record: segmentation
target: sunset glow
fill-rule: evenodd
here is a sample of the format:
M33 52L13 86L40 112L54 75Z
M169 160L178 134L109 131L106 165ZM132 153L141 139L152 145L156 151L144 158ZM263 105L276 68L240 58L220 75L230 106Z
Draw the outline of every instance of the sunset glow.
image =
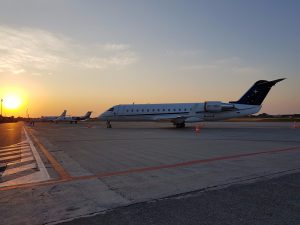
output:
M13 110L13 109L17 109L21 106L22 102L22 100L20 96L14 94L10 94L6 96L3 99L3 106L8 109Z
M299 82L300 84L299 43L300 27L299 3L287 4L283 2L269 8L269 3L257 1L247 3L203 1L175 1L170 9L170 3L146 1L129 3L121 1L117 4L109 1L105 3L96 1L92 3L78 2L75 8L70 9L69 4L57 4L51 1L40 1L38 10L36 1L1 4L0 13L0 38L0 97L3 101L3 114L9 116L24 116L39 117L43 115L57 115L67 108L69 115L81 115L88 111L93 111L93 116L97 116L113 105L122 104L202 102L216 100L226 102L238 100L257 80L272 80L283 78L288 78L272 89L263 103L260 113L277 114L289 114L300 113ZM20 13L6 13L20 10ZM42 19L39 13L45 11ZM281 13L282 7L287 11Z

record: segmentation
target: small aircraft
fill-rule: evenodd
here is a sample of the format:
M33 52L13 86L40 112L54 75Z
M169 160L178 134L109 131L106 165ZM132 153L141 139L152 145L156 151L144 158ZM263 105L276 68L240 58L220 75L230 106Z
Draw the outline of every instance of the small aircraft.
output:
M261 80L254 83L254 85L237 101L230 101L228 104L220 101L207 101L203 103L192 103L158 104L137 104L117 105L110 108L98 117L101 120L107 122L107 128L111 128L111 121L146 121L169 122L173 123L177 128L181 128L185 127L185 123L190 123L206 121L211 121L228 119L232 118L241 117L259 112L262 106L261 105L268 93L275 84L285 79L284 78L271 81Z
M65 117L66 115L67 110L64 110L60 116L41 116L40 121L49 122L54 122L57 118L61 117Z
M92 113L92 111L88 111L84 116L61 116L55 119L54 122L68 122L73 123L73 121L76 125L78 122L79 121L85 121L89 119Z

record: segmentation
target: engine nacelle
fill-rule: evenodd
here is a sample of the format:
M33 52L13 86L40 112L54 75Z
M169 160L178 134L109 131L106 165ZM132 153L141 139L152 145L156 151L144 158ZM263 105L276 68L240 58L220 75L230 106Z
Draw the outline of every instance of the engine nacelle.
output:
M205 102L204 106L204 110L207 112L215 112L230 111L235 109L234 105L229 103L223 103L220 101L207 101L209 102Z
M205 102L204 106L204 110L207 112L221 112L222 110L222 102L218 101L208 101L210 102Z

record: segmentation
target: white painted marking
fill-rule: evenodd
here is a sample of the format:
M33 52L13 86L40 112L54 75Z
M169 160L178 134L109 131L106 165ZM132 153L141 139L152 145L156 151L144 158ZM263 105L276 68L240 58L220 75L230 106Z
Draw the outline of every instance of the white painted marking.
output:
M23 163L30 161L35 160L33 156L32 156L25 158L21 160L22 162ZM9 162L11 163L7 163L7 165L13 165L21 163L21 162Z
M1 183L0 182L0 187L23 184L28 183L38 182L47 180L51 179L40 157L27 132L25 128L23 128L23 137L25 140L17 144L9 146L14 148L17 146L20 152L20 156L22 160L9 163L7 163L8 167L4 172L2 176L6 176L12 174L16 174L23 171L30 169L33 169L38 167L39 171L33 171L31 174L23 176ZM22 163L26 162L34 160L35 160L35 162L27 165L21 165L17 168L17 164L22 162ZM15 168L9 168L10 165L15 165ZM27 152L30 147L31 151L32 152ZM9 149L7 145L6 147L6 152L8 148ZM10 158L8 157L3 157L6 158Z
M45 176L39 171L25 176L24 176L8 181L1 183L0 182L0 187L10 186L15 185L23 184L36 182L43 181L45 180Z
M0 150L10 149L11 148L15 148L13 147L17 148L24 144L26 144L26 141L21 141L21 142L14 144L8 146L0 147Z
M0 153L0 158L5 157L8 155L12 154L16 154L16 156L19 152L20 154L20 150L14 150L12 151L7 152L3 153Z
M21 154L21 153L18 155L11 156L1 157L1 160L8 160L16 158L20 158L20 162L21 160L20 156L21 157L26 157L32 155L31 152L29 152L25 153Z
M21 167L6 169L3 174L2 177L6 177L5 176L21 172L27 170L36 168L36 164L35 163L31 163L31 164L21 166Z
M21 148L19 147L10 147L8 148L7 148L0 150L0 153L3 152L14 150L18 150Z
M50 179L50 177L48 173L46 168L45 168L44 164L41 159L37 151L30 138L29 137L29 136L25 128L23 128L26 138L27 142L29 143L32 150L32 152L34 156L35 160L36 158L37 165L40 171L43 175L45 177L43 177L44 179L42 180L46 180Z

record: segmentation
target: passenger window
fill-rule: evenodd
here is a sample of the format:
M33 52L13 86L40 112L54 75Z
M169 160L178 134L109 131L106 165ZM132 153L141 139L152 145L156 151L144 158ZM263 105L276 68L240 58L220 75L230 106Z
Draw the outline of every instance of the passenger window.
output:
M149 112L149 109L147 109L147 112Z
M186 111L186 108L183 110Z
M170 109L167 110L170 111Z
M133 112L133 109L130 111Z
M162 110L165 111L165 109Z
M173 111L176 111L176 109L173 109Z
M181 109L178 110L181 111Z
M151 110L154 112L155 110L156 109Z
M144 109L142 109L142 112L144 112Z
M137 108L136 112L140 112L139 111Z
M157 109L158 113L160 110L161 109Z
M114 108L111 108L107 111L112 111L110 112L114 111Z

